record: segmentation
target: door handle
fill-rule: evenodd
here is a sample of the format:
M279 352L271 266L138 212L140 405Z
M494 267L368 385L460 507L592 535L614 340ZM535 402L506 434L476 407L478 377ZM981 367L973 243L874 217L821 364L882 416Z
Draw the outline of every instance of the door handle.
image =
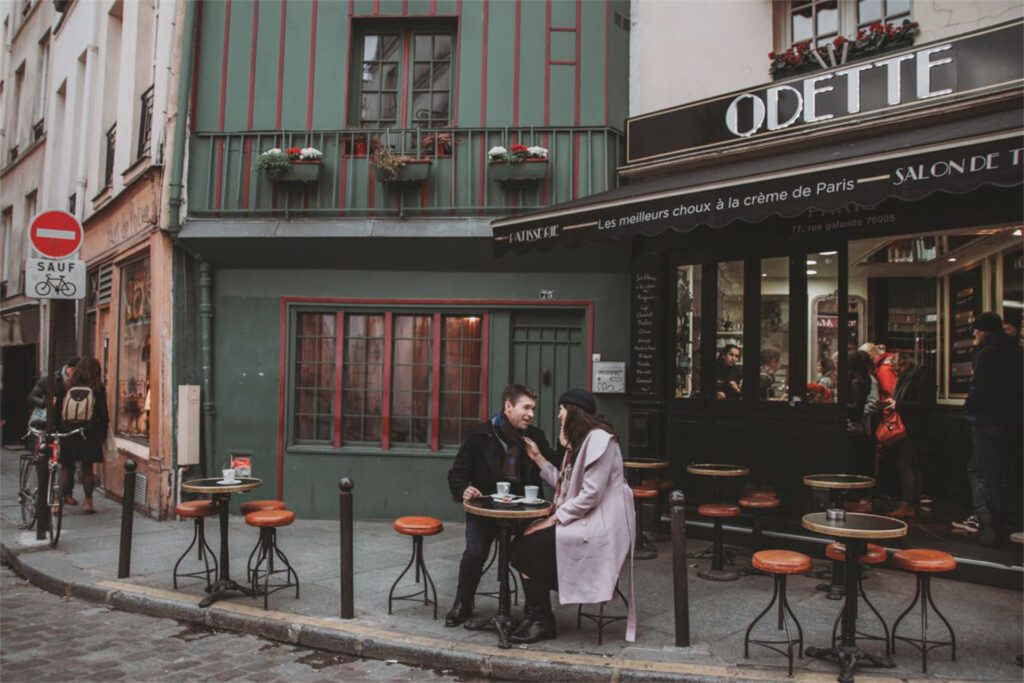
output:
M541 381L543 385L548 386L551 384L551 369L544 369L541 376Z

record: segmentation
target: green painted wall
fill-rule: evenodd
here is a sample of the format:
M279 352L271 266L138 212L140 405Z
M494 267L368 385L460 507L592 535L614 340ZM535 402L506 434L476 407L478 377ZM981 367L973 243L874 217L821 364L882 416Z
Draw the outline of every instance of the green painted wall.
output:
M607 360L625 359L628 345L628 274L620 272L524 274L438 271L410 273L381 270L291 270L220 269L215 272L215 341L216 462L219 469L232 449L252 450L254 473L266 481L260 496L273 496L277 486L278 394L279 387L281 296L303 296L358 298L418 298L536 299L539 286L554 288L559 300L584 299L595 301L595 350ZM329 448L298 447L285 450L284 497L290 508L305 516L328 518L337 514L337 480L347 475L356 482L356 514L362 518L390 518L404 514L429 514L452 520L461 517L460 508L448 499L446 475L455 452L360 451L349 448L337 452ZM611 419L625 438L627 413L624 397L599 397L599 408ZM495 369L488 385L493 395L501 389ZM508 345L492 339L492 353ZM435 257L443 265L443 247L439 245ZM556 410L551 405L539 407L541 411Z

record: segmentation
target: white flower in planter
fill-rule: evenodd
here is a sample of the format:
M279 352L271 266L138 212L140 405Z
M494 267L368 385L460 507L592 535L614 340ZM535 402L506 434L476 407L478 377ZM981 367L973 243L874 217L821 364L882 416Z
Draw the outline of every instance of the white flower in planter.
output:
M309 147L300 149L299 160L321 160L323 156L322 152L312 147Z
M488 151L488 156L493 160L503 159L508 152L508 150L503 146L498 145L492 148Z
M531 146L527 148L531 158L547 159L548 155L548 149L540 146Z

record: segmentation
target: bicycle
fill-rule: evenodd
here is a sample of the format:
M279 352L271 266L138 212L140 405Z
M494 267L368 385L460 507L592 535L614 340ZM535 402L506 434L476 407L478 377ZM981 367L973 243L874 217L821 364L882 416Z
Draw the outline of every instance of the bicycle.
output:
M54 294L70 297L74 296L77 290L76 286L71 282L66 280L63 275L54 276L47 274L44 280L35 285L36 294L41 297L45 297Z
M29 434L38 440L34 453L30 457L22 456L21 465L19 496L22 507L22 519L27 525L30 518L32 527L37 521L38 512L36 503L39 483L37 465L40 459L45 458L47 463L46 502L50 512L50 523L48 527L49 546L53 548L57 545L62 528L63 506L63 491L59 453L61 440L76 435L85 438L85 428L81 427L66 433L47 433L43 421L37 421L30 424ZM45 453L48 448L50 453Z

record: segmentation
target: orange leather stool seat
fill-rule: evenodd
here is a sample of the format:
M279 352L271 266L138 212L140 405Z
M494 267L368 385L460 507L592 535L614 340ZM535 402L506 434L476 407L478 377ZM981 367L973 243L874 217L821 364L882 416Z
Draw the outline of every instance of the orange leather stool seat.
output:
M779 499L761 494L752 494L739 500L739 507L755 509L768 509L780 507L781 503Z
M245 516L245 520L248 525L256 527L271 527L276 528L290 525L295 520L295 512L286 510L262 510L249 513Z
M671 489L673 486L673 481L657 479L655 480L643 480L640 485L644 488L654 489L659 491Z
M736 517L740 515L740 510L738 506L732 504L722 503L706 503L700 505L698 509L699 514L703 516L714 517Z
M252 512L266 510L287 510L285 502L278 500L267 500L253 500L243 502L240 507L242 515L246 515Z
M888 558L887 553L883 547L874 544L868 543L864 554L857 558L858 563L871 565L878 564L884 564ZM830 559L841 562L846 562L845 544L834 542L826 547L825 556Z
M873 509L870 501L864 500L858 501L849 501L844 504L844 510L848 512L863 513L869 514L873 512Z
M812 567L812 562L810 557L802 553L785 550L763 550L755 553L752 558L753 567L763 572L775 574L798 574L808 572Z
M952 571L956 566L955 558L951 554L941 551L925 549L908 549L897 551L893 556L893 563L895 567L914 572L943 572Z
M217 506L211 501L207 500L196 500L194 501L185 501L178 504L175 509L176 515L183 518L194 518L211 516L217 514L218 510Z
M423 516L407 516L396 519L393 524L394 530L401 534L413 536L429 536L438 534L443 531L443 523L439 519Z
M658 491L652 488L640 487L631 487L634 497L640 499L653 499L658 497Z

